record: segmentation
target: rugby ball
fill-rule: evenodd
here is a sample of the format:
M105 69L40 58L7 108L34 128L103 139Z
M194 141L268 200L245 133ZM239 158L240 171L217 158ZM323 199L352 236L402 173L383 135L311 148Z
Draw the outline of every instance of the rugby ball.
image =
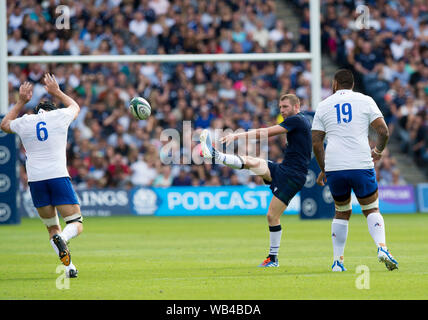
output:
M148 101L145 99L141 97L135 97L130 101L129 108L129 109L134 118L138 120L146 120L151 114L151 107Z

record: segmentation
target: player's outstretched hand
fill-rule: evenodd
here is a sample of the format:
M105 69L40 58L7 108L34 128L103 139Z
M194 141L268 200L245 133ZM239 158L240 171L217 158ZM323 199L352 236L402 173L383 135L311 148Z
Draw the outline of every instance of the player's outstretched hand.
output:
M61 91L60 90L59 86L54 76L50 74L46 73L48 74L45 74L44 79L45 86L44 87L47 92L52 95L54 95Z
M19 100L25 104L29 101L30 101L32 97L33 87L31 83L29 82L25 82L20 86L19 93Z
M229 134L225 136L224 136L219 139L220 143L224 144L225 142L227 147L229 145L235 140L236 140L236 136L233 134Z
M316 181L318 185L323 186L324 186L327 181L326 177L325 172L321 171L318 176L317 181Z

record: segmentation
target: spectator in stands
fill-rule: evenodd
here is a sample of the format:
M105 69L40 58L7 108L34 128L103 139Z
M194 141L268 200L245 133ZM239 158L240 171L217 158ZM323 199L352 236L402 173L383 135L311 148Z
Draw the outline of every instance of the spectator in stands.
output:
M396 186L400 186L407 185L406 181L401 177L400 170L397 168L396 168L392 170L392 178L391 185Z
M140 11L136 11L134 15L134 19L130 22L129 27L129 31L134 34L139 38L140 38L145 35L146 32L148 27L148 24L143 15Z
M392 73L392 77L395 81L395 79L399 79L401 83L402 86L406 86L408 83L410 78L410 74L408 70L406 69L406 65L404 60L405 59L401 58L397 61L396 68L396 70Z
M394 167L393 162L390 157L383 157L383 158L379 166L379 174L380 184L385 185L390 185L392 182L392 178L393 174L392 173L395 168Z
M415 162L421 166L425 163L423 157L425 152L428 133L428 126L424 122L426 116L426 112L422 111L415 115L413 119L411 120L409 125L410 137L411 150L413 154Z
M53 54L55 50L59 49L60 43L60 41L58 37L57 38L57 33L54 31L50 31L52 32L49 32L47 40L44 43L43 47L43 51L47 53L45 54L51 55Z
M300 35L300 41L299 41L304 47L306 51L309 51L310 35L310 24L309 20L310 18L309 9L310 8L306 7L303 10L303 16L300 27L299 31Z
M9 17L9 27L13 30L15 30L19 28L23 22L24 16L24 14L20 5L15 5L12 12Z
M171 168L170 166L164 165L161 169L161 173L157 175L157 176L153 182L153 186L156 187L168 187L172 185L173 179L171 173Z
M22 33L20 29L16 28L13 32L13 35L11 39L9 39L7 43L8 49L7 49L9 53L15 56L21 55L22 51L27 47L28 43L27 41L22 38Z
M367 74L371 72L374 68L376 63L378 62L378 58L377 57L373 52L371 42L367 41L364 41L361 49L361 53L356 55L355 58L355 69L359 72L363 74Z
M181 171L180 169L179 175L173 179L172 184L172 186L189 186L192 184L192 180L191 179L187 173L186 170L182 169Z

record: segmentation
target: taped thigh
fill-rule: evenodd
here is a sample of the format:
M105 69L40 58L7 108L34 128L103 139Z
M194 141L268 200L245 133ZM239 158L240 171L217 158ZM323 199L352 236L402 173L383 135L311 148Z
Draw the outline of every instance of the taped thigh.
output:
M372 209L379 208L379 200L377 199L371 203L365 205L361 204L360 203L361 208L363 211Z
M50 227L58 225L58 226L60 225L59 220L57 215L54 216L56 217L48 218L41 218L42 222L47 226L45 227Z
M349 203L343 205L339 205L335 203L335 207L336 211L341 212L352 210L352 205L350 200Z

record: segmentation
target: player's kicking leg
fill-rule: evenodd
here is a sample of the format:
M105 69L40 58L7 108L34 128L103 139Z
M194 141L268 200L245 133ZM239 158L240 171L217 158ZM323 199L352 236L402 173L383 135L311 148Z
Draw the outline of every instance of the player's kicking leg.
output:
M215 159L217 162L222 163L234 169L244 169L244 160L239 155L229 154L225 154L220 152L214 148L212 139L209 131L205 129L201 133L200 137L201 147L201 155L206 159Z
M398 269L398 263L391 254L388 249L386 245L385 234L385 227L384 220L381 214L379 209L378 198L378 190L375 193L367 197L363 198L357 198L361 206L364 215L366 215L369 232L373 239L377 247L377 251L378 259L380 262L384 263L388 270L392 271L393 270Z
M225 154L220 152L213 147L213 144L208 130L203 130L200 137L201 145L201 155L205 158L210 159L214 159L219 162L234 169L248 169L257 175L263 178L266 183L271 183L272 181L271 173L267 162L263 159L246 156L242 156L231 154ZM269 206L267 217L269 226L270 238L270 245L269 254L265 260L258 267L279 267L278 256L282 232L280 221L280 217L287 208L286 204L274 195Z

